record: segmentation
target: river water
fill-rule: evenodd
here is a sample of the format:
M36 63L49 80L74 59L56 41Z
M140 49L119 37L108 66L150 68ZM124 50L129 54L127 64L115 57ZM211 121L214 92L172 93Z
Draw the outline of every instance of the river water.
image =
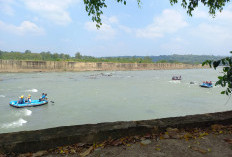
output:
M206 80L215 82L220 72L212 69L187 69L185 70L163 70L141 71L89 72L70 72L36 73L0 73L0 133L27 130L33 130L53 127L104 122L157 119L158 118L180 116L230 110L232 103L232 99L227 102L228 97L219 93L224 89L217 86L213 88L209 89L199 87L199 84ZM50 101L54 101L54 103L49 102L47 105L37 107L25 108L15 108L8 105L11 100L17 100L20 95L26 95L31 94L33 99L38 99L43 91L47 93ZM183 79L180 81L171 81L173 75L181 75ZM190 84L191 81L196 84Z

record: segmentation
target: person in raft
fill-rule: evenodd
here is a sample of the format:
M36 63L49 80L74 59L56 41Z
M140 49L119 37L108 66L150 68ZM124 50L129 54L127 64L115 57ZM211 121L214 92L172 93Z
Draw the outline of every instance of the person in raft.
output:
M45 93L45 98L43 98L47 101L48 100L47 93Z
M31 103L31 95L29 94L27 98L27 102L30 103Z
M25 103L24 98L24 96L22 95L19 100L18 103L19 104L21 104Z
M45 94L43 92L42 95L40 99L38 100L40 101L44 101L45 99Z

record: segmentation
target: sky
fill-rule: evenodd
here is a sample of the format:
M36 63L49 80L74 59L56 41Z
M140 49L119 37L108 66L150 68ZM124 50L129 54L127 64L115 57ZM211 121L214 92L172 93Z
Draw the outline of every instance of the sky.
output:
M107 0L107 8L103 9L102 22L103 24L100 29L96 29L96 23L93 23L85 10L83 0L0 0L0 50L5 51L18 51L23 52L27 49L37 53L49 51L53 53L65 53L74 56L77 51L84 55L99 57L110 56L156 56L161 55L184 54L207 55L229 55L229 51L232 51L232 2L228 3L221 13L218 12L215 18L208 14L208 8L200 5L193 13L192 17L188 16L185 9L183 9L179 3L171 7L169 0L142 0L141 7L138 7L136 0L127 0L126 6L113 0Z

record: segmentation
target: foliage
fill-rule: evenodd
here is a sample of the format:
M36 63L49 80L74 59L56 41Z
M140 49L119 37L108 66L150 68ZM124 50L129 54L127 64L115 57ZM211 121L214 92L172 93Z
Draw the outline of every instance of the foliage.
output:
M96 25L97 29L98 27L99 29L101 24L102 26L101 17L100 17L103 13L102 8L107 8L107 3L106 5L105 0L84 0L85 8L85 9L88 14L88 16L91 16L92 17L92 21L97 23ZM126 0L115 0L119 3L124 3L122 4L126 5ZM137 0L138 5L140 5L140 0Z
M193 13L194 9L198 7L199 3L201 3L209 8L209 14L215 16L217 10L218 11L222 11L224 6L231 1L229 0L188 0L190 1L184 0L170 0L171 5L173 5L179 2L181 2L181 6L187 10L187 14L191 16L192 16L192 11ZM92 17L92 21L97 23L95 27L100 28L100 25L102 25L101 18L102 13L103 15L103 8L107 8L106 0L84 0L85 7L85 11L89 14L87 15ZM127 0L115 0L119 3L124 3L122 4L126 5ZM140 0L137 0L138 6L140 6L141 2Z
M201 64L204 66L205 65L209 65L209 66L214 68L215 70L218 66L222 65L223 67L223 76L219 76L218 79L219 79L216 83L215 85L221 85L223 87L227 87L226 90L221 92L221 94L231 95L232 89L232 57L227 57L223 58L219 60L214 61L212 60L207 60ZM232 50L230 53L232 54Z
M152 59L149 57L100 57L100 58L89 56L82 56L80 52L77 52L74 57L72 57L68 54L61 53L61 54L48 52L34 53L33 54L30 50L26 50L24 53L18 52L12 52L14 51L8 52L4 51L0 51L0 59L7 60L34 60L53 61L67 61L86 62L108 62L127 63L153 63Z
M216 60L224 58L221 56L204 55L190 55L192 54L186 55L179 55L175 54L173 55L165 55L155 56L151 56L153 62L160 63L166 63L164 62L173 63L178 63L195 64L200 64L202 63L206 60Z
M192 11L194 11L194 9L198 7L199 3L202 3L203 5L208 7L209 9L209 14L213 15L214 17L216 13L216 11L220 11L220 12L222 11L224 6L225 6L225 4L230 2L230 0L189 0L187 3L187 0L180 0L179 1L181 1L181 6L186 9L187 9L187 14L191 16L192 16ZM178 3L178 1L179 0L170 0L171 5Z
M160 60L155 63L167 63L169 61L165 60Z

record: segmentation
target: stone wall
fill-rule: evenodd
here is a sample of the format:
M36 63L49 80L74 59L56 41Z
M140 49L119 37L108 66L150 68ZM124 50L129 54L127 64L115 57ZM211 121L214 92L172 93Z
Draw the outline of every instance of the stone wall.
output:
M128 70L154 70L167 69L165 70L172 69L185 69L204 68L199 64L200 65L196 65L177 63L112 63L104 62L100 63L92 62L75 62L53 61L30 61L8 60L0 60L0 72L39 72L60 71L114 71L121 70L119 71Z
M8 133L0 134L0 153L13 153L35 152L41 150L45 150L61 146L69 145L77 143L87 143L91 144L101 142L110 138L113 139L117 139L122 137L138 135L143 135L149 133L158 133L165 130L169 127L176 128L188 128L188 129L197 127L202 128L208 127L214 124L223 124L225 125L232 124L232 111L225 112L221 112L197 115L192 115L181 117L166 118L160 119L138 121L120 122L101 123L97 124L91 124L71 126L65 126L59 127L40 130L30 131L25 131L12 133Z

